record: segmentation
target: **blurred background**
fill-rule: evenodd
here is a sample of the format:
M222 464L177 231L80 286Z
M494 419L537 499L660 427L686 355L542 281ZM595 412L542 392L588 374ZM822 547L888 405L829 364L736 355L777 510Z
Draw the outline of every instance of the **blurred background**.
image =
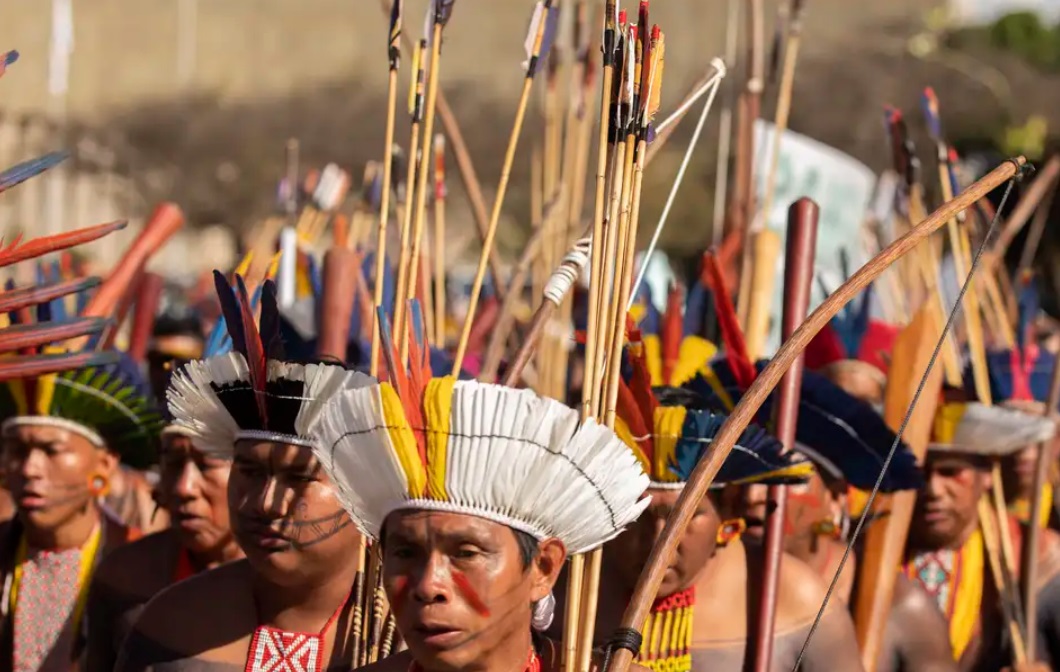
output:
M387 16L380 0L12 0L0 8L0 49L18 49L22 56L0 83L0 165L6 166L60 147L75 154L65 167L20 187L0 201L0 231L49 232L125 217L137 223L159 199L173 199L186 210L189 226L156 260L157 270L173 277L233 266L247 235L276 209L276 186L284 171L284 145L290 137L299 139L303 165L339 164L359 181L365 162L382 159L387 67ZM905 108L923 156L931 156L918 108L924 86L937 89L947 136L966 156L1021 153L1040 160L1060 137L1060 0L808 0L789 129L850 156L877 175L892 163L881 114L886 103ZM461 125L489 201L492 197L522 78L523 39L533 3L528 0L459 0L446 33L442 87ZM724 52L727 0L668 0L653 3L652 18L667 30L667 74L662 114L671 110ZM695 256L711 241L719 114L714 111L661 243L672 257ZM530 150L522 147L497 244L503 260L512 260L529 232ZM694 125L686 121L646 175L644 217L657 218ZM462 189L453 177L449 203L450 260L475 259L479 245ZM132 230L88 249L104 267L123 249ZM772 120L776 81L769 81L763 99L762 117ZM524 140L541 134L539 104L524 130ZM774 31L776 3L767 2L766 47ZM419 16L427 2L408 0L405 16ZM396 138L407 140L407 119L400 114ZM1053 259L1056 242L1047 239L1041 253ZM406 33L419 37L418 21L406 21ZM743 76L733 72L726 85L741 85ZM409 69L407 52L400 76L405 83Z

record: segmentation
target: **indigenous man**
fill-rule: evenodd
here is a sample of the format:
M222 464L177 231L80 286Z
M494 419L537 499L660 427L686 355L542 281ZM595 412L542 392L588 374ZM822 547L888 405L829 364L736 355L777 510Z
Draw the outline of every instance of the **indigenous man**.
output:
M813 447L796 442L795 450L811 459L817 469L805 485L792 485L789 489L785 511L785 552L808 564L828 583L835 577L846 549L851 522L848 492L863 492L872 489L895 437L867 404L849 396L821 377L811 375L804 377L798 421L801 433L813 440ZM950 650L946 625L936 605L924 591L903 576L897 582L877 670L881 672L892 670L947 671L956 669ZM900 444L881 489L883 493L917 489L923 484L913 455L904 444ZM852 554L843 567L837 584L835 597L848 604L853 594L858 566ZM765 521L767 511L766 488L761 486L747 487L749 520Z
M991 462L1055 432L1051 420L999 407L988 407L972 402L951 402L940 405L925 466L926 483L917 501L906 551L905 574L922 585L936 600L948 622L952 651L962 670L998 670L1010 664L1009 629L1001 612L1006 605L993 569L997 545L988 543L999 532L995 515L980 519L980 506L991 484ZM1055 665L1060 661L1060 538L1046 530L1038 551L1039 651L1027 654L1043 663ZM1020 549L1023 529L1012 517L1004 522L1012 532L1013 549ZM1022 566L1018 558L1013 559L1015 568ZM987 503L982 510L994 511Z
M105 495L118 458L145 462L153 453L162 421L134 367L116 365L103 368L93 368L9 383L0 390L3 424L3 470L18 509L15 519L0 525L0 571L4 587L0 611L0 668L26 672L41 670L69 670L82 651L85 602L91 580L101 560L135 533L105 514L97 502Z
M210 454L198 448L189 431L179 425L170 425L162 431L160 498L174 524L172 528L150 535L117 550L102 563L94 578L87 609L89 622L86 670L113 671L121 645L146 602L170 585L200 572L241 557L242 553L230 530L227 491L231 462L223 456Z
M144 609L122 647L116 669L125 671L232 670L260 671L348 669L351 623L351 594L358 568L358 535L313 452L310 432L325 400L342 390L366 385L372 379L337 366L284 362L274 284L267 280L261 295L261 328L241 316L253 316L241 279L238 300L223 276L217 273L219 297L235 351L187 365L174 376L169 401L175 423L193 434L196 447L213 459L232 460L226 499L235 538L247 557L190 578L157 595Z
M869 319L868 314L871 293L866 291L859 303L851 304L843 314L835 318L814 337L806 351L806 367L823 375L851 395L878 408L882 408L889 364L888 359L899 330L893 326L876 320Z
M647 625L639 663L661 672L687 670L719 672L744 670L751 657L748 617L756 608L764 567L761 547L740 538L747 525L742 518L741 484L803 482L813 467L800 458L782 455L780 443L759 428L746 430L714 481L714 488L700 503L664 579ZM709 446L726 416L670 404L669 393L657 398L647 383L646 369L634 359L631 382L620 389L618 431L650 470L652 502L647 512L624 533L605 547L597 633L605 634L613 630L653 546L691 471ZM826 592L824 584L805 563L790 557L783 563L780 576L772 670L792 670ZM801 663L804 670L860 670L861 666L852 623L841 603L830 604ZM692 619L684 640L663 641L664 622Z
M316 453L340 491L346 507L363 532L381 543L383 586L408 650L366 668L382 672L432 671L559 672L559 648L552 640L533 635L549 627L554 604L550 594L567 556L599 546L637 517L649 502L641 498L648 482L634 456L614 433L592 422L579 424L577 411L528 391L448 378L394 375L394 382L346 392L324 412Z

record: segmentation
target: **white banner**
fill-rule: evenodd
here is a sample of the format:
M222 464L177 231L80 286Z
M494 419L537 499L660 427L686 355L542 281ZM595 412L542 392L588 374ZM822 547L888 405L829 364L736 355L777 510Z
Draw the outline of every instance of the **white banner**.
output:
M799 198L808 197L816 202L820 210L818 227L815 272L828 287L835 288L844 281L840 262L840 251L845 251L853 271L865 260L862 231L864 220L873 205L877 176L870 168L848 155L822 143L787 130L781 138L774 201L764 223L784 238L789 206ZM759 120L755 126L755 167L757 202L762 203L773 150L773 124ZM779 329L783 290L783 246L778 265L775 297L768 349L773 352L779 345ZM811 309L823 300L823 293L815 281L811 301Z

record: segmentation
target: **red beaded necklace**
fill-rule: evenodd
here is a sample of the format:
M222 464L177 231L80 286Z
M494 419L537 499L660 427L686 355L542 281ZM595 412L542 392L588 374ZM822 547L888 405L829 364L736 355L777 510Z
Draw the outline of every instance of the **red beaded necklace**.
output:
M244 672L263 672L281 670L297 670L307 672L323 672L324 639L327 633L347 604L349 595L344 600L317 634L307 633L291 632L265 625L259 625L254 632L250 646Z

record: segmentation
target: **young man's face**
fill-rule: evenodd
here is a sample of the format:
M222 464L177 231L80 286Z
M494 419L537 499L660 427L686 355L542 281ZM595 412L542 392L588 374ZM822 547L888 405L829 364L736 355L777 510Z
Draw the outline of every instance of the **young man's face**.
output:
M357 546L358 533L339 501L326 475L308 447L260 441L241 441L236 443L227 492L232 528L237 541L255 570L277 585L300 585L306 576L318 576L329 573L350 560Z
M627 591L632 591L647 562L652 549L677 501L682 491L652 488L648 490L653 500L645 512L620 535L605 546L605 562L617 572L622 579ZM722 521L710 495L702 499L681 540L671 565L666 570L659 592L659 596L667 596L689 588L694 582L716 551L718 530Z
M925 484L918 496L910 531L911 540L923 549L957 549L968 537L978 523L977 507L980 499L990 485L989 465L980 459L955 455L929 455L924 465Z
M385 589L399 628L415 660L426 670L459 670L491 659L528 636L533 604L547 596L555 582L566 556L562 543L554 539L541 541L528 565L515 533L507 526L470 515L425 511L401 511L391 514L385 522L382 547ZM514 651L513 656L528 655L530 651Z
M83 436L70 430L49 426L23 425L10 428L4 436L2 456L7 484L20 516L25 524L44 530L55 530L84 510L98 493L93 488L93 480L98 478L107 481L116 467L116 459L106 451L95 446Z

